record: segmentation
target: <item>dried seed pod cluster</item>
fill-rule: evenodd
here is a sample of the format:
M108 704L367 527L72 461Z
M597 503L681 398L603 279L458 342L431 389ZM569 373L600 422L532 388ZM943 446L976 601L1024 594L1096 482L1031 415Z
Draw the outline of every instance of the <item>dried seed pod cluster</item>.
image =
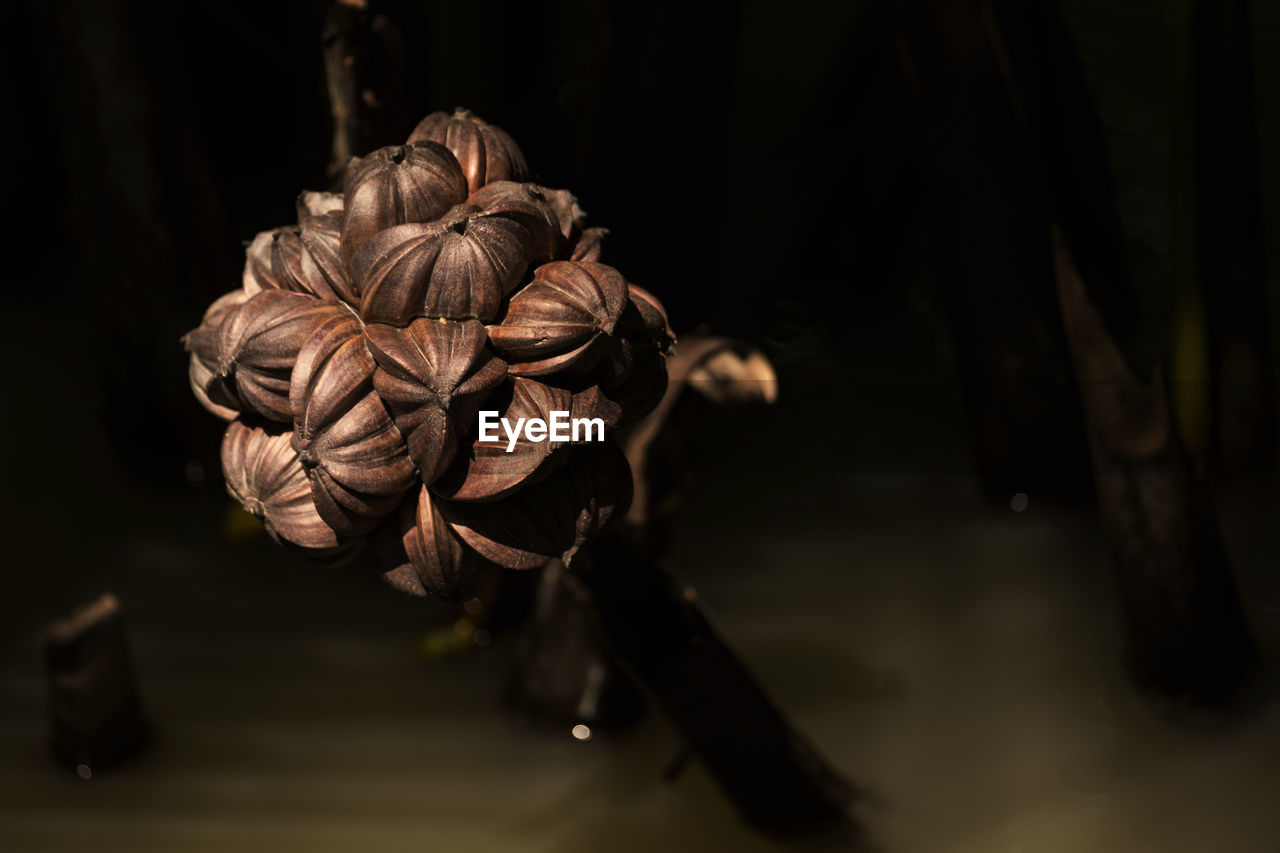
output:
M478 413L493 410L513 424L520 418L550 420L554 411L603 421L611 430L644 416L660 399L666 384L665 357L673 340L660 302L599 260L605 229L584 227L584 214L571 193L531 184L524 156L509 135L464 110L424 118L404 145L383 148L349 164L342 194L304 192L298 202L298 224L262 232L248 245L242 287L214 301L199 327L185 337L193 392L204 407L229 423L221 452L228 490L279 542L324 559L344 558L367 545L389 583L405 592L454 599L470 594L491 567L532 568L555 556L568 560L583 543L624 517L633 491L627 463L610 435L602 441L530 439L528 430L509 441L479 441Z

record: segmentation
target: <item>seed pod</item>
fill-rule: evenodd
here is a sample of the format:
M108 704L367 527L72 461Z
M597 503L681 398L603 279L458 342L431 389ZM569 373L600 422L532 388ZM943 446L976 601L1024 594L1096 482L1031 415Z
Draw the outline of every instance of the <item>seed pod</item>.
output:
M389 227L367 243L352 263L352 272L362 294L361 313L366 322L403 326L415 317L490 321L497 315L503 297L516 287L524 275L533 235L523 224L511 218L483 213L476 206L458 206L437 222Z
M628 303L627 282L615 269L598 263L554 262L536 269L531 282L513 295L500 325L488 327L490 338L496 351L510 363L509 373L521 376L542 376L555 373L583 373L593 368L603 354L602 339L611 334Z
M338 532L347 535L359 535L376 527L383 517L394 510L415 478L415 470L407 455L403 440L376 394L370 393L364 397L326 432L316 436L310 443L306 452L299 452L310 477L317 509L328 524Z
M306 280L302 267L303 248L300 238L302 229L297 226L274 229L272 233L272 242L270 254L271 276L278 289L300 293L308 293L324 298L325 293L316 293Z
M601 419L608 428L617 424L621 411L596 388L577 393L529 379L513 378L487 404L518 431L513 444L501 425L496 429L497 437L482 441L477 434L469 453L459 453L455 465L432 487L440 496L459 501L484 501L499 498L545 475L564 460L568 454L557 452L570 446L572 441L553 441L549 435L541 441L532 441L524 429L518 427L522 420L537 419L550 422L552 411L569 412L569 418Z
M347 270L342 264L342 209L304 218L297 237L302 249L300 263L300 285L321 298L336 302L340 301L359 308L360 298L347 275Z
M530 441L522 429L508 453L509 439L499 427L497 439L482 441L477 433L470 453L460 453L454 467L435 483L437 493L448 498L465 501L491 500L510 493L532 478L555 451L565 445L548 439L540 442ZM548 420L550 411L569 411L573 402L573 392L531 380L517 379L508 383L487 402L486 409L490 406L513 426L530 418Z
M292 421L289 397L290 374L304 343L324 321L347 310L333 303L326 303L311 295L278 290L264 290L246 300L240 307L229 313L218 329L217 370L206 389L213 402L243 411L251 410L272 420L286 422Z
M338 257L342 211L332 211L326 214L305 217L300 226L281 227L258 234L247 250L243 281L244 290L251 296L266 290L281 290L314 295L325 301L343 301L351 304L358 301Z
M372 386L374 363L365 346L359 320L345 311L322 324L303 346L291 379L290 400L294 413L294 447L311 480L317 510L331 527L345 535L360 535L374 528L382 517L394 509L416 475L400 433Z
M560 232L565 245L571 245L577 242L583 230L587 216L578 203L578 199L569 191L565 189L546 190L542 190L548 196L548 202L556 214L560 227Z
M286 228L279 228L258 233L246 248L246 260L242 275L242 284L246 295L253 296L265 290L282 289L278 283L272 270L272 257L275 243L278 237L278 232L291 230Z
M529 486L504 499L488 503L440 503L440 512L461 540L485 558L510 569L538 568L553 557L560 557L567 565L584 542L607 531L624 517L631 501L632 481L626 458L611 439L603 444L575 448L566 464L542 481Z
M365 328L366 345L377 365L373 378L374 386L391 411L396 424L407 441L409 454L425 484L433 483L453 460L459 432L466 432L484 400L506 375L506 365L487 350L485 328L475 320L457 321L418 319L404 329L373 323Z
M604 240L610 232L607 228L593 227L584 229L574 242L569 247L568 252L569 260L576 261L598 262L601 257Z
M222 462L228 492L249 512L262 520L268 533L274 540L311 550L331 551L345 544L317 513L306 474L292 447L289 433L269 433L260 426L251 426L235 420L227 427L222 446Z
M400 540L402 560L383 572L384 579L398 590L417 596L432 594L446 601L457 602L472 596L495 566L462 543L443 518L428 488L422 485L401 507L399 521L403 533Z
M558 255L563 239L560 233L560 223L546 190L536 184L502 181L489 184L472 194L468 199L467 204L479 207L486 216L499 216L512 219L525 226L530 235L526 258L529 265L538 265L555 259Z
M318 327L303 345L291 377L290 400L296 434L300 442L306 446L316 433L329 427L369 392L374 364L364 345L360 320L344 310L334 314Z
M427 141L443 144L453 153L465 174L469 191L473 192L490 182L507 180L522 181L527 177L529 171L523 155L514 140L502 129L487 123L466 109L459 108L451 115L444 112L433 113L425 118L415 127L408 140L411 145Z
M619 339L606 358L602 360L594 375L602 392L620 407L622 414L617 426L624 427L636 423L654 410L663 399L668 383L666 358L655 341L648 339L624 339Z
M676 341L675 335L671 333L671 322L667 317L667 311L652 293L637 285L629 284L627 288L627 309L617 327L622 334L647 337L657 342L658 348L666 353Z
M519 183L511 181L495 181L472 193L467 202L482 207L486 212L511 216L525 223L535 235L535 244L530 257L530 265L546 263L561 258L567 249L579 241L586 218L575 197L567 190L546 188L534 183Z
M345 178L345 205L342 232L342 260L347 266L361 247L381 231L400 224L431 222L464 200L468 194L466 179L453 156L446 148L433 142L426 142L382 148L351 164Z
M207 390L217 374L218 366L218 328L228 315L244 303L248 296L243 289L237 289L221 296L207 310L200 326L185 335L182 340L185 348L190 354L189 363L189 381L197 400L208 410L220 418L229 421L236 417L238 410L230 406L212 402Z

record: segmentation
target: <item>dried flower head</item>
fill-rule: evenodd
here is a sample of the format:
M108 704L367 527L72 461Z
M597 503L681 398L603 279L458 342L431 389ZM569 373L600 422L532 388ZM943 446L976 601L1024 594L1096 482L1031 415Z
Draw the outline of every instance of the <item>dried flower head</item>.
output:
M606 229L585 227L586 216L572 193L531 184L525 158L509 135L464 110L424 118L407 141L351 161L342 194L303 192L297 200L298 223L262 232L247 246L242 286L214 302L198 327L185 337L192 389L200 403L229 424L222 450L228 491L282 543L329 561L368 547L390 584L407 593L454 599L471 593L493 566L524 570L572 554L625 515L633 492L629 469L611 434L600 441L531 438L527 431L502 441L481 441L476 418L483 409L518 422L563 412L613 428L644 416L663 397L666 356L673 341L662 304L599 260Z

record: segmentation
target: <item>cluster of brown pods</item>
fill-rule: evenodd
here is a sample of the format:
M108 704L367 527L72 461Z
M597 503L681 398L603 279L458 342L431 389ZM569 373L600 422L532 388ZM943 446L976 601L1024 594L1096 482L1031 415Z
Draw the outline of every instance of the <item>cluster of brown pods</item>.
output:
M519 417L549 419L551 411L604 420L611 432L648 414L666 390L665 357L673 340L660 302L598 259L605 230L584 227L584 215L571 193L531 184L524 156L508 134L463 110L427 116L403 145L380 149L349 164L342 194L304 192L298 202L298 224L260 233L248 247L242 287L214 301L199 327L185 337L193 392L207 409L229 422L221 449L228 491L281 543L323 559L344 558L367 546L391 585L409 593L455 599L469 594L494 565L517 569L538 567L554 556L568 560L582 544L625 516L632 490L630 470L611 434L604 442L538 441L477 441L478 412L493 409L514 424Z

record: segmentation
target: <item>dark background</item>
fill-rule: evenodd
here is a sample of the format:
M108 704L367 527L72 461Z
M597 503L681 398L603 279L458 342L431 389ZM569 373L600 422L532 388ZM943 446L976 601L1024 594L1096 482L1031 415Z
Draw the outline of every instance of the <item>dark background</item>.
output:
M511 132L543 184L571 187L595 223L612 229L604 259L664 300L678 332L704 326L754 341L776 362L783 396L774 409L709 414L690 461L697 474L680 555L699 584L721 590L729 628L852 776L876 775L891 800L963 801L964 771L913 789L921 774L844 733L854 717L874 735L880 712L856 710L953 665L932 659L917 672L839 657L900 633L946 648L964 614L989 613L996 626L1030 600L1068 609L1050 644L1063 661L1085 654L1111 687L1078 676L1006 685L978 650L966 656L968 685L1000 684L1009 728L1055 719L1048 706L1125 702L1104 565L1090 511L1089 458L1045 253L1041 178L1059 161L1099 166L1078 176L1075 215L1107 237L1086 264L1124 270L1093 294L1143 370L1164 362L1179 392L1179 418L1196 466L1220 488L1225 528L1251 618L1264 646L1276 635L1274 423L1280 234L1280 11L1263 4L1066 0L1058 5L994 3L1043 137L1032 143L1000 109L1001 86L976 72L928 114L903 72L903 43L928 60L926 30L960 53L979 3L389 3L380 7L401 33L404 61L401 140L421 115L462 105ZM322 55L325 2L70 2L13 4L3 33L8 156L3 513L9 550L2 636L15 790L40 766L39 627L104 588L119 593L138 628L143 687L180 719L184 709L232 743L236 774L288 764L269 748L271 719L329 719L337 731L310 730L311 774L329 773L322 745L386 723L374 705L428 701L449 720L492 702L486 667L446 664L467 697L452 703L391 682L438 677L407 658L384 672L375 661L446 616L364 579L317 571L233 531L216 461L220 427L191 397L180 339L214 297L239 285L243 240L291 220L298 190L326 188L331 129ZM1183 747L1179 727L1100 773L1118 822L1069 815L1047 827L1098 850L1136 831L1125 816L1204 794L1192 781L1164 796L1144 767ZM1013 772L965 819L944 808L900 836L927 849L1022 813ZM1230 816L1260 851L1277 828L1248 809L1267 789L1217 754L1178 765L1244 785ZM972 700L973 709L903 718L961 744L978 699L903 689L927 708ZM117 805L68 805L52 781L19 835L43 850L41 815L138 813ZM620 786L653 776L634 741L617 763L590 764ZM892 615L880 635L837 626L878 602ZM242 818L245 800L195 791L215 819ZM1112 733L1145 726L1144 706L1093 721ZM986 169L1001 177L957 202L954 177ZM300 787L279 814L299 820L325 808ZM1017 750L1023 757L1045 743L1096 743L1096 737L1039 732ZM1009 528L1013 494L1029 494L1036 528ZM1274 755L1275 722L1249 743L1228 754ZM622 820L607 798L589 807L604 837ZM851 717L804 711L829 688ZM1028 579L1011 569L1009 547L1049 574ZM360 649L364 630L380 638L350 671L340 649ZM713 818L706 845L746 843ZM206 744L182 767L200 777L217 748ZM751 632L771 620L793 658ZM328 690L349 693L355 709L322 711ZM1000 632L981 635L994 649L1037 641ZM1219 739L1246 724L1216 717L1202 726ZM1187 808L1209 826L1225 820L1202 801ZM982 776L980 750L950 762ZM267 717L247 716L237 695L265 703ZM703 817L677 808L673 826L698 827ZM457 849L482 849L460 822ZM503 728L503 749L530 758ZM1010 699L1052 695L1043 708Z
M783 15L765 3L689 9L680 4L389 4L383 10L399 30L405 74L394 111L407 127L429 111L465 105L514 133L542 182L573 188L595 223L610 227L610 260L664 299L682 331L703 323L773 345L775 359L833 364L892 378L961 374L986 483L1000 493L1029 476L1049 490L1088 493L1076 472L1088 468L1048 270L1035 267L1043 234L1000 221L1035 210L1036 165L1024 161L1016 126L953 127L955 160L942 164L930 153L894 38L899 25L885 4L809 5ZM207 460L213 431L190 406L170 344L198 321L202 307L237 281L241 241L290 218L298 189L326 187L330 128L321 49L324 3L181 5L101 2L20 5L6 37L14 150L10 193L19 214L9 284L17 299L60 308L61 323L79 322L95 356L79 372L103 397L80 425L104 428L129 470L152 485L177 486L187 458ZM1234 312L1249 314L1261 379L1248 389L1253 397L1274 397L1274 355L1267 339L1276 308L1263 270L1277 229L1257 212L1276 184L1264 151L1277 132L1265 95L1274 76L1267 9L1257 9L1236 50L1257 85L1195 71L1223 25L1193 23L1193 3L1069 3L1049 26L1025 14L1002 12L1028 53L1020 74L1065 74L1084 86L1081 104L1046 104L1045 125L1069 147L1100 145L1106 159L1086 180L1111 181L1086 194L1085 218L1119 217L1111 229L1128 279L1100 290L1118 322L1140 327L1145 360L1172 353L1176 380L1203 381L1212 352L1178 361L1177 321L1213 328L1202 294L1222 289L1183 248L1213 239L1195 224L1221 219L1246 245L1217 264L1248 263L1251 274ZM952 219L937 170L979 168L986 159L1002 164L1005 198L973 213L991 222L987 236L1014 261L967 262L952 245L973 236ZM999 122L981 114L997 84L979 80L958 99L955 115ZM1242 164L1232 182L1195 168L1205 160ZM1218 124L1234 134L1216 155L1200 137ZM1245 442L1244 463L1266 456L1266 440ZM1196 193L1196 180L1227 187L1219 199ZM907 443L890 456L926 470ZM943 14L924 3L919 18L948 26ZM1035 406L1008 404L1023 392L1035 395ZM1213 457L1212 439L1188 436ZM1239 4L1201 4L1212 12Z

